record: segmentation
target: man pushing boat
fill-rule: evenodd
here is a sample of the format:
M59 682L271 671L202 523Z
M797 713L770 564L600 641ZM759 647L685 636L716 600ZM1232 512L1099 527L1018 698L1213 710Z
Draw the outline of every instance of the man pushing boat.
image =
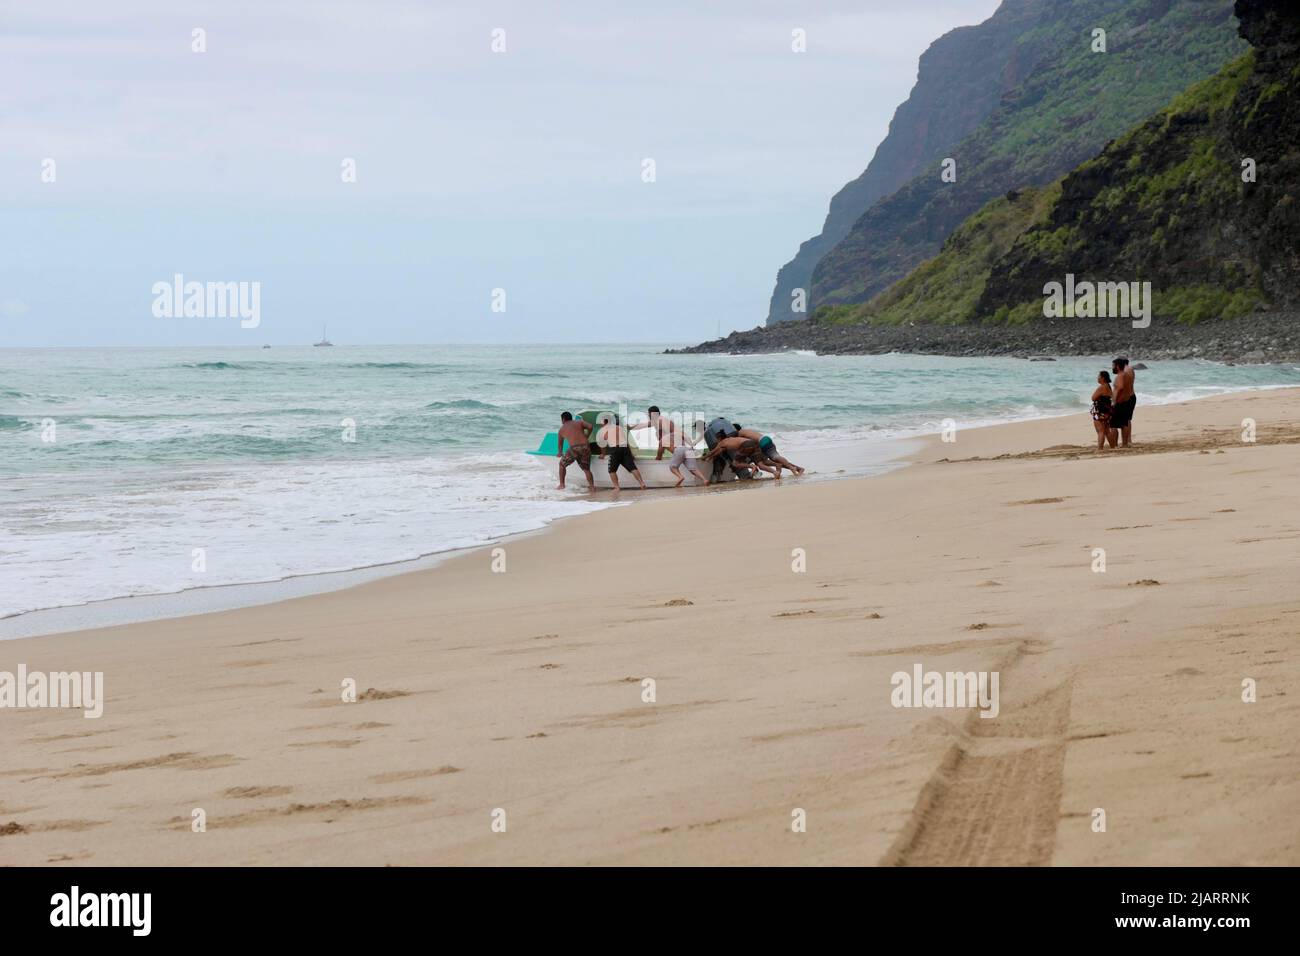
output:
M581 419L575 419L570 412L564 411L561 415L561 425L558 433L557 454L559 458L559 482L557 490L563 490L566 485L567 467L576 462L587 479L589 492L595 490L594 478L590 469L591 451L589 439L594 426ZM563 450L567 441L568 451Z
M619 421L618 415L612 413L598 432L596 439L601 458L608 456L608 472L610 481L615 491L621 490L617 471L622 467L633 475L642 490L646 490L646 485L639 469L630 443L627 426Z
M768 465L758 442L751 438L737 435L719 439L714 446L702 457L701 461L710 461L723 454L729 459L734 469L738 467L753 467L774 475L779 480L780 466Z
M771 437L757 430L743 427L737 423L732 423L738 436L750 439L758 443L762 458L776 467L776 477L780 478L780 469L784 467L797 475L802 475L806 469L795 465L779 453Z

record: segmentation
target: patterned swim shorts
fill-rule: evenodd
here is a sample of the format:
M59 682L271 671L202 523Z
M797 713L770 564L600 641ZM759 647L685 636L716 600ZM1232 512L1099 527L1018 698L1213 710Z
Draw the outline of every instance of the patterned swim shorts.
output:
M561 458L561 466L567 467L576 462L583 471L590 471L591 449L589 444L584 443L576 446L571 445Z

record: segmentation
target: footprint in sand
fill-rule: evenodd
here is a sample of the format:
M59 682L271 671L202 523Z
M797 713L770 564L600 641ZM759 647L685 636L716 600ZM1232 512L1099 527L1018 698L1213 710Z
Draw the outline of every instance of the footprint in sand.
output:
M461 772L461 768L450 765L444 765L436 768L393 771L383 773L370 777L371 781L378 783L388 783L412 780L457 773Z
M232 645L227 645L228 647L237 648L257 646L278 643L289 643L298 641L302 638L272 638L274 639L261 640Z
M431 803L431 799L423 796L409 795L380 798L370 797L354 799L343 798L312 804L293 803L285 806L263 807L232 815L209 818L208 829L252 825L287 816L314 815L322 818L322 822L331 823L340 816L357 812L404 806L413 806ZM167 821L172 826L189 828L190 817L173 817Z
M372 687L368 689L358 697L358 701L385 700L400 697L409 696L409 692L401 690L385 691L376 689Z
M286 795L294 791L292 786L246 786L244 787L233 787L225 790L222 795L229 798L254 798Z
M343 749L355 746L362 742L360 739L331 739L326 740L307 742L298 742L290 743L288 746L298 748L321 747L326 747L338 749Z
M232 754L202 755L191 752L179 752L141 760L106 764L78 764L69 769L50 772L38 775L51 778L100 776L126 771L154 769L162 768L199 771L229 767L241 760Z

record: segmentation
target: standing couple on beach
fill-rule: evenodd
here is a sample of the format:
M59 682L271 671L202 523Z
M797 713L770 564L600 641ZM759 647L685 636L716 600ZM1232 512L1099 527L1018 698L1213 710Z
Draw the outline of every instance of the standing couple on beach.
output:
M1097 450L1102 451L1108 442L1112 449L1118 445L1128 448L1131 444L1131 423L1136 404L1135 381L1135 372L1126 356L1113 359L1112 370L1115 376L1113 387L1110 373L1104 370L1098 373L1097 386L1092 395L1091 413L1097 437Z

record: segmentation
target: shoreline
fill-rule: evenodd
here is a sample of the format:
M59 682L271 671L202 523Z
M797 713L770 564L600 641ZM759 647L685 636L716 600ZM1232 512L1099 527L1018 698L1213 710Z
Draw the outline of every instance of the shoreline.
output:
M551 518L543 526L510 533L478 544L434 551L412 557L328 571L298 573L271 579L195 586L177 591L115 596L82 603L41 608L0 617L0 642L211 613L272 604L291 599L344 590L370 581L431 569L460 556L479 552L528 536L546 533L566 520L586 517L612 508L650 501L680 500L685 495L725 493L740 490L739 486L705 489L688 485L672 498L666 496L674 489L657 489L652 497L644 500L636 489L627 489L631 497L621 500L606 492L599 493L602 507L592 512ZM905 430L874 441L864 438L852 444L885 451L883 455L871 455L867 473L815 473L807 483L876 477L918 461L913 445L937 438L938 431ZM1043 414L1005 419L978 419L970 423L957 423L962 431L1057 420L1079 413L1075 411L1055 411ZM1146 401L1144 408L1190 401L1202 401L1227 395L1292 388L1286 385L1241 386L1190 399Z
M760 326L688 347L666 350L664 354L770 354L794 351L812 351L819 355L869 355L895 352L958 357L1081 357L1123 354L1136 361L1203 359L1231 364L1282 364L1300 361L1300 312L1267 312L1236 319L1209 320L1195 325L1156 320L1147 329L1133 329L1125 319L1045 319L1017 326L978 323L952 324L821 324L810 318Z
M602 507L590 512L553 517L540 527L511 532L477 544L430 552L413 557L337 570L294 574L274 579L195 586L178 591L116 596L77 604L41 608L0 617L0 642L31 639L49 635L171 619L263 605L351 588L367 582L436 568L444 562L547 532L565 522L630 505L675 500L701 494L722 494L744 490L742 485L707 487L687 485L681 489L652 489L653 497L643 498L636 488L625 489L629 496L621 500L606 490L593 497ZM892 436L870 444L876 450L865 474L842 475L815 473L804 483L875 476L905 465L908 453L920 435Z
M116 626L175 619L258 606L349 589L368 582L435 569L443 563L548 532L566 522L631 505L683 500L685 496L724 494L746 490L746 486L737 484L717 487L687 486L680 489L652 489L656 497L643 498L636 489L625 489L631 497L620 501L607 492L600 492L602 507L594 511L550 518L543 526L506 534L478 544L432 552L410 558L331 571L301 573L269 580L201 585L177 591L111 597L78 604L42 608L0 617L0 643ZM871 473L853 475L813 474L805 483L873 477L906 465L909 451L920 435L884 439L876 446L887 451ZM680 492L670 499L665 492Z
M0 670L104 672L103 717L62 709L7 711L10 769L0 775L0 831L6 860L19 864L552 865L560 864L1239 865L1300 863L1300 747L1294 738L1300 661L1289 648L1300 605L1290 586L1300 535L1292 484L1300 459L1300 389L1245 393L1138 410L1133 451L1089 454L1085 416L958 431L956 443L925 440L908 467L868 479L755 485L748 494L699 495L589 516L510 543L506 573L495 573L481 552L343 590L228 611L0 643ZM982 721L974 711L891 707L891 674L915 667L1001 673L1000 716ZM1245 416L1258 420L1258 444L1237 437ZM791 808L807 811L807 832L791 834ZM1099 544L1108 550L1106 574L1089 570ZM495 807L510 814L507 834L490 828ZM190 831L192 808L206 811L207 832ZM1258 682L1257 702L1242 702L1242 679ZM1096 807L1109 816L1105 834L1089 826ZM355 680L356 702L339 699L342 680Z

